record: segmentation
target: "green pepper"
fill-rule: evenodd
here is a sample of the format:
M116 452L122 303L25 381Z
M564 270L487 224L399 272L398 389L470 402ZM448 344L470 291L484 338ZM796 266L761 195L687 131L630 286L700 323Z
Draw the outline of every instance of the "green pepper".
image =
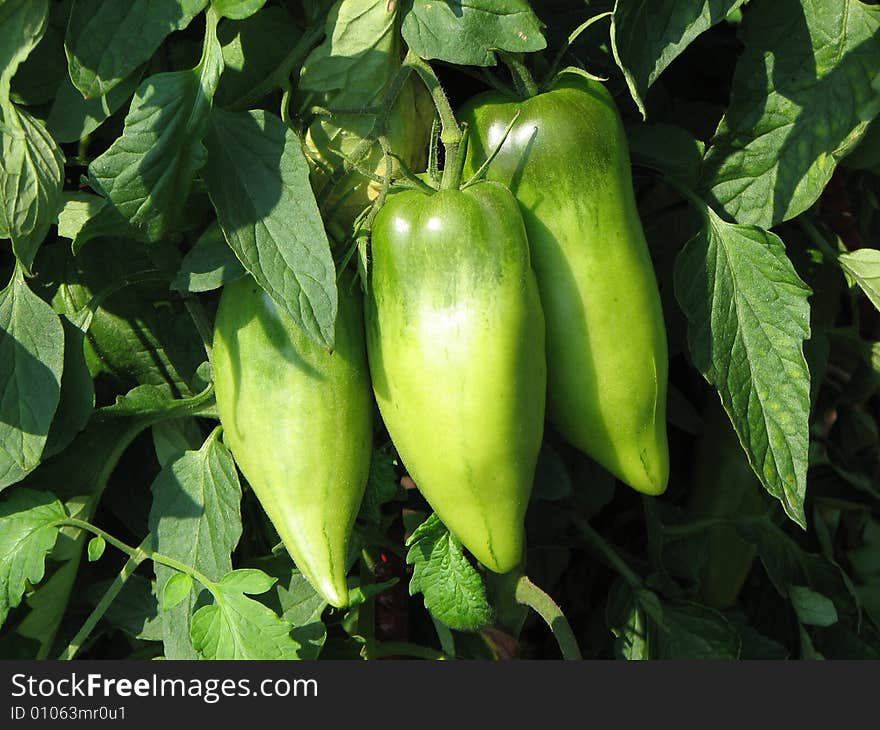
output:
M346 577L349 540L366 485L371 454L373 405L366 359L361 299L340 286L334 351L330 352L313 343L249 276L224 287L216 319L212 355L218 409L224 432L224 439L298 568L329 603L340 608L348 604Z
M462 190L443 190L429 194L413 189L392 194L375 219L366 312L369 361L375 395L390 436L412 478L442 521L484 566L501 574L514 569L523 558L524 519L543 433L546 380L543 316L517 201L498 183L481 182Z
M697 447L692 484L687 503L688 512L697 519L723 518L765 514L770 509L761 484L751 467L729 420L723 410L717 404L704 414L705 424L704 431ZM732 525L719 524L709 529L706 560L701 575L700 593L706 605L719 609L729 607L736 599L749 573L756 554L754 546L743 540Z
M602 84L570 72L562 73L548 91L519 102L492 91L470 100L460 114L472 133L465 174L473 173L504 140L485 175L508 186L520 202L547 324L548 405L550 420L563 437L635 489L651 495L661 494L667 486L669 465L665 418L668 362L665 328L655 275L635 203L626 136L615 102ZM504 134L519 109L520 114L505 140Z

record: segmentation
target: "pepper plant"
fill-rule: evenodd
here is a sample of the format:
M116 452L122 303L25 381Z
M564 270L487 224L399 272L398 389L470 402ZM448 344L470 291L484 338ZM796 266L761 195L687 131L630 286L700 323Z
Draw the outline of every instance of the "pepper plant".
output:
M0 0L0 658L128 659L879 658L880 649L880 4L861 0L170 0Z

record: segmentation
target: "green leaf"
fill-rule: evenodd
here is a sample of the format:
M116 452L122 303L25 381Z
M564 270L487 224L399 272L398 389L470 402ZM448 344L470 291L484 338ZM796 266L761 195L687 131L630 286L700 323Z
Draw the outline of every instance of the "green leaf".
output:
M668 177L690 188L694 188L698 185L705 148L704 144L683 128L666 124L649 125L643 124L635 124L627 128L627 137L632 159L640 163L658 170Z
M169 34L187 27L192 19L206 6L208 0L138 0L134 2L120 2L116 0L75 0L71 13L65 42L70 77L83 96L88 99L104 96L115 86L131 75L138 67L147 62Z
M171 285L172 289L183 292L201 292L214 290L245 275L246 271L224 238L222 230L216 221L208 227L182 261L180 270Z
M745 17L740 36L746 48L736 67L730 104L706 159L702 183L726 212L739 222L769 227L799 215L816 201L830 179L838 163L860 140L872 118L880 112L880 88L877 73L880 63L880 7L867 5L858 0L780 0L753 4Z
M102 536L97 535L88 542L87 549L87 555L89 562L97 562L102 556L106 548L106 541Z
M218 39L221 45L224 64L224 71L215 95L215 102L225 108L233 105L240 99L246 96L265 79L272 77L300 37L301 33L289 12L280 7L267 7L246 20L238 21L223 21L218 28Z
M394 578L380 583L371 583L362 585L358 585L351 588L349 597L350 601L349 605L352 607L360 605L374 598L399 582L399 578Z
M201 141L207 129L213 95L223 69L222 56L214 28L209 24L206 34L203 56L198 66L191 70L159 74L147 78L139 87L125 121L123 135L104 153L89 165L90 182L95 190L108 198L123 217L153 241L176 229L196 173L205 163L205 150Z
M66 59L64 51L64 38L70 7L69 0L56 0L50 3L48 21L40 41L18 68L13 77L10 96L15 102L25 106L34 106L51 102L59 83L68 76ZM41 1L32 4L39 8Z
M828 627L838 622L838 614L834 604L829 598L805 586L789 586L789 595L793 607L801 624Z
M265 605L247 597L243 593L263 593L275 580L256 570L238 570L230 573L212 587L216 603L201 607L192 615L191 632L192 645L203 659L299 659L299 646L290 636L291 624L280 618Z
M49 12L49 0L1 0L0 5L0 134L5 123L15 125L14 120L15 114L11 107L10 98L11 81L20 65L27 57L40 40L45 30ZM4 236L0 227L0 238Z
M655 658L664 659L699 660L708 659L735 659L739 657L741 642L738 632L722 614L710 608L693 603L682 603L665 604L663 612L665 626L657 629L653 634L653 639L656 644Z
M486 589L480 576L466 558L459 543L448 531L436 515L432 515L416 529L407 541L408 550L406 562L414 567L409 587L410 595L423 593L425 605L433 616L451 628L464 631L477 631L493 621L493 612L486 598Z
M240 539L242 528L239 507L241 492L236 469L230 453L220 441L216 429L199 451L189 451L163 469L152 485L153 501L149 519L150 529L156 537L156 551L194 568L212 580L218 580L231 570L231 554ZM195 658L189 636L190 616L198 599L198 591L192 591L185 600L167 613L163 624L165 655L168 659ZM167 581L178 572L156 563L157 591L163 595Z
M277 579L260 570L252 568L234 570L224 576L221 582L226 589L243 594L256 595L266 593L277 581Z
M112 374L118 392L138 384L171 385L174 393L186 396L194 392L196 367L206 358L203 343L181 299L168 291L168 283L180 265L179 253L173 244L163 241L147 246L129 239L99 237L91 240L74 256L63 243L55 246L58 260L54 269L61 284L53 300L55 308L73 318L93 313L88 325L86 349L92 373L103 372ZM47 273L43 266L41 276Z
M15 256L29 273L38 249L55 219L60 206L63 177L64 158L59 148L42 123L23 110L10 105L6 112L6 129L0 138L0 237L10 238Z
M69 595L74 586L80 564L79 553L77 557L61 563L47 579L43 580L37 588L26 598L26 604L30 610L16 628L16 633L35 640L40 643L40 649L36 658L45 658L49 656L59 627L64 617Z
M652 658L652 646L651 637L656 628L649 620L644 605L652 606L652 612L663 611L655 594L648 598L649 591L640 591L642 600L638 600L632 589L622 579L618 579L612 585L608 593L605 612L605 620L609 630L616 638L614 650L617 657L629 660L647 660Z
M286 586L279 582L275 587L279 600L283 619L290 622L295 627L307 626L320 621L322 613L328 604L314 589L309 581L297 570L291 570L289 580Z
M399 481L395 467L395 460L392 448L390 446L374 451L370 464L369 476L361 508L361 516L373 523L380 524L382 517L382 505L394 499L400 490Z
M337 0L327 17L325 39L307 58L303 65L299 88L318 92L343 91L332 100L336 107L350 107L370 103L400 66L397 26L398 5L382 0Z
M844 270L862 290L879 312L880 310L880 250L869 248L863 248L852 252L839 255L837 260Z
M794 271L779 237L756 227L728 224L707 207L705 229L679 253L675 270L675 294L688 320L688 342L694 364L709 382L715 386L756 474L770 493L781 501L788 515L801 526L807 526L803 508L808 461L810 392L810 375L803 353L803 342L810 337L809 290Z
M643 98L648 89L676 57L680 55L695 38L722 20L733 10L743 4L744 0L653 0L649 3L639 0L617 0L615 4L612 31L612 46L615 58L624 74L632 96L644 118L646 114Z
M85 334L81 320L88 317L90 313L86 312L77 317L63 314L60 318L64 333L64 350L60 397L41 458L45 459L62 451L85 427L94 410L95 400L94 384L84 353Z
M204 435L199 427L197 419L193 417L163 421L153 426L151 430L157 459L163 468L184 455L185 451L197 450L204 441Z
M495 52L527 53L545 49L546 43L541 31L542 25L525 0L414 0L404 19L401 31L408 46L423 59L437 59L459 65L491 66L497 63Z
M89 135L97 129L133 95L141 80L146 66L140 66L114 86L106 94L85 99L66 74L58 88L46 122L48 129L57 141L63 143L75 142Z
M104 620L112 626L121 630L133 637L146 641L162 641L162 616L159 611L158 601L155 592L155 583L139 575L130 575L121 590L104 615ZM106 591L111 585L113 581L104 581L94 584L86 590L86 598L91 605L97 605Z
M211 0L211 4L215 11L223 17L239 20L250 17L262 8L267 0Z
M107 205L106 199L96 195L82 191L65 191L62 195L62 207L58 215L58 236L75 241L88 221L96 216L99 211Z
M190 398L179 399L173 397L168 387L145 384L134 388L123 396L117 396L115 403L111 406L107 406L101 409L101 413L108 415L128 417L149 417L158 416L157 421L165 419L174 419L197 413L199 408L213 397L213 391L208 389Z
M55 545L59 529L55 524L65 519L67 514L63 505L55 496L47 492L36 492L30 489L20 488L14 491L11 497L0 504L0 626L4 623L10 610L18 606L28 586L37 584L43 579L45 568L45 558Z
M193 587L193 578L187 573L178 572L173 574L165 583L162 592L162 611L167 611L177 606L185 600L190 594Z
M255 279L316 343L328 346L333 344L337 306L335 270L329 244L309 180L309 168L297 135L276 117L263 111L233 113L214 108L211 127L206 139L209 155L204 177L226 239L240 260Z
M0 489L12 483L10 476L20 478L39 464L55 412L59 403L63 358L64 331L58 317L49 305L31 291L22 276L15 275L9 285L0 292L0 372L5 373L0 383Z

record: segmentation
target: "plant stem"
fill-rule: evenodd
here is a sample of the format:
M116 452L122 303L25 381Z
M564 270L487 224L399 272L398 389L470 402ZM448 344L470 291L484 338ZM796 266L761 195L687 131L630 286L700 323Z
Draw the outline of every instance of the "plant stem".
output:
M405 642L384 642L375 644L372 658L379 658L391 656L405 656L423 659L434 660L445 660L449 658L443 653L431 648Z
M365 660L376 656L375 624L375 601L368 601L358 606L357 629L358 633L364 640L362 655ZM360 563L360 577L362 586L374 583L374 578L371 568L367 563L367 557L363 557ZM362 555L366 555L366 551L362 551Z
M130 546L101 529L86 521L71 517L68 517L55 523L58 526L72 526L102 537L108 543L130 556L131 559L139 563L147 559L191 576L206 588L213 593L214 582L199 571L175 559L152 550L144 546L144 543L137 547Z
M633 570L604 538L589 525L588 521L573 515L572 520L588 541L607 561L611 567L617 571L632 588L641 588L643 582L641 577Z
M441 120L441 128L440 139L444 146L444 168L440 186L442 190L458 189L461 181L463 162L463 156L460 149L463 139L463 132L456 119L448 98L431 66L410 49L405 58L404 63L416 71L428 89Z
M521 86L524 93L527 98L535 96L540 92L537 84L526 66L520 59L513 55L505 52L498 52L503 61L508 67L518 86Z
M59 657L59 660L72 660L76 655L122 589L129 578L147 557L145 549L152 538L152 535L148 535L138 548L142 551L136 556L130 556L114 581L109 587L77 633Z
M576 639L569 623L559 606L543 591L530 581L529 577L522 575L517 582L515 590L515 598L518 603L530 607L540 615L552 631L556 639L565 660L578 660L582 658Z

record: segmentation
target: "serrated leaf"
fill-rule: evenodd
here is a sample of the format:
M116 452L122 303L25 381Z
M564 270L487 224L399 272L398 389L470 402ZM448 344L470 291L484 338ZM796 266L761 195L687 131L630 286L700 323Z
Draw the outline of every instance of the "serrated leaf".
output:
M411 7L404 18L401 31L408 46L423 59L437 59L459 65L491 66L497 63L496 51L523 53L538 51L546 47L546 42L541 31L542 25L525 0L413 0Z
M106 548L106 541L102 536L97 535L88 542L87 549L88 562L96 562L101 558Z
M206 6L208 0L138 0L134 2L120 2L116 0L74 0L65 41L70 77L83 96L88 99L104 96L150 58L169 34L187 27L192 19Z
M172 289L183 292L201 292L214 290L245 275L246 271L226 241L219 224L215 222L206 229L183 259L180 270L171 285Z
M4 125L10 123L10 89L11 81L19 66L36 46L44 33L48 19L49 7L48 0L4 0L0 5L0 134ZM0 227L0 237L4 237L2 230Z
M167 611L177 606L185 600L191 593L193 586L193 578L187 573L178 572L173 574L165 583L162 592L162 611Z
M333 344L337 306L335 270L329 244L309 180L309 167L296 134L274 115L261 111L234 113L214 108L211 118L211 128L206 138L209 155L204 177L226 239L250 274L316 343L327 347Z
M703 185L728 214L741 223L755 224L767 228L796 216L816 202L839 162L863 136L872 118L880 112L880 89L877 70L880 66L880 7L867 5L857 0L777 0L751 4L740 31L745 50L736 67L730 104L705 161Z
M705 229L679 253L675 271L675 293L688 321L688 343L694 364L717 390L753 468L768 491L782 503L788 515L801 526L807 526L803 508L808 460L810 392L810 374L803 353L803 342L810 337L808 289L795 272L778 237L757 227L728 224L707 207Z
M211 588L215 598L214 604L201 607L192 615L191 632L192 645L203 659L229 660L236 659L299 659L299 645L290 637L291 624L280 618L266 606L244 595L244 591L258 593L267 590L275 580L257 570L238 570L230 573Z
M29 584L36 585L43 579L46 557L54 547L59 529L55 524L67 517L64 505L51 493L19 488L12 493L11 497L0 503L0 626L4 623L10 610L18 606Z
M50 306L30 290L22 276L14 275L9 285L0 292L0 372L5 373L0 383L0 489L16 480L39 464L59 401L61 378L64 359L64 333L60 320Z
M743 4L744 0L653 0L649 3L639 0L616 0L612 28L612 48L617 62L624 74L632 96L644 118L646 114L643 98L648 89L675 58L679 56L696 37L723 20L733 10Z
M863 248L852 252L839 255L837 260L841 266L862 290L877 310L880 311L880 250L869 248Z
M801 624L828 627L838 622L838 615L834 604L830 599L806 586L790 586L788 592L793 607Z
M432 515L416 529L407 541L409 548L405 561L414 568L409 587L410 595L423 593L425 605L433 616L451 628L464 631L477 631L493 621L493 612L487 600L485 586L481 578L465 556L460 545L448 531L436 515Z
M218 580L231 570L231 554L241 535L242 528L239 507L241 492L236 469L230 453L219 440L215 430L199 451L189 451L163 469L152 485L153 502L150 514L150 528L156 539L156 551L173 558L199 571L212 580ZM190 616L198 598L198 591L192 591L182 603L168 612L163 623L165 654L167 658L195 658L189 636ZM156 563L155 568L160 596L166 583L177 572Z
M29 273L38 249L55 219L60 206L63 177L64 158L56 143L41 122L22 109L10 105L6 112L6 130L0 136L0 238L11 238L14 254Z
M158 240L178 226L195 175L205 162L205 150L202 139L207 129L212 100L223 68L222 55L214 27L208 24L203 55L198 66L191 70L157 74L146 79L138 88L126 119L122 136L89 165L90 185L109 200L122 217L152 241Z

